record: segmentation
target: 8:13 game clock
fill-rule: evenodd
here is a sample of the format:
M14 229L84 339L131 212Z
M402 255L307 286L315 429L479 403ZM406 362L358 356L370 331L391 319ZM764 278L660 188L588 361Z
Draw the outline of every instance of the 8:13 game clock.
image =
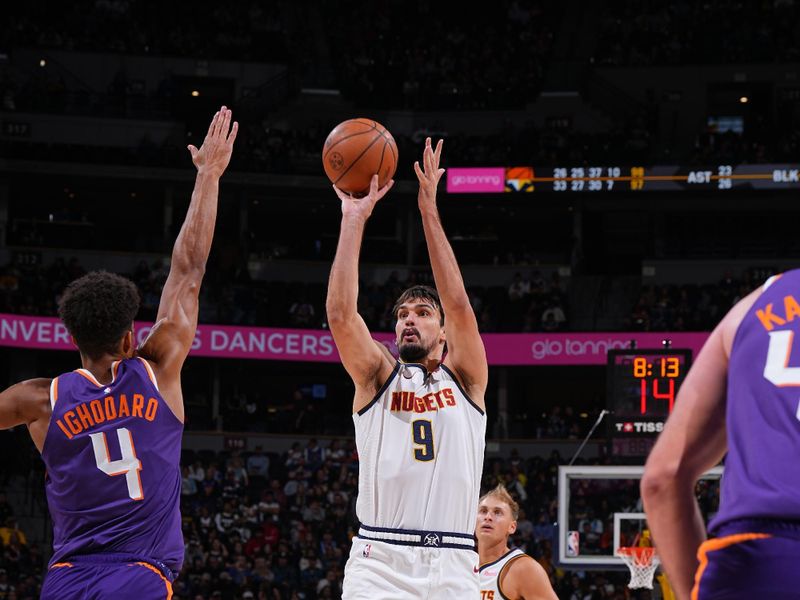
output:
M611 442L611 455L621 457L646 457L672 411L678 391L689 369L691 361L691 350L665 348L648 350L612 350L608 351L607 376L607 406L611 414L609 425L609 438Z

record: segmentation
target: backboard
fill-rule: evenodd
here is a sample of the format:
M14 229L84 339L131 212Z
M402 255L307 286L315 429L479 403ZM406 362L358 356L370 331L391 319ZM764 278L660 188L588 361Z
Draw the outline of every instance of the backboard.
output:
M615 554L617 548L636 544L640 536L649 535L639 490L640 481L644 471L644 466L560 466L558 478L558 561L562 567L570 569L607 569L624 568L623 562ZM723 467L715 467L703 475L696 486L696 494L706 523L718 511L719 495L719 481L723 471Z

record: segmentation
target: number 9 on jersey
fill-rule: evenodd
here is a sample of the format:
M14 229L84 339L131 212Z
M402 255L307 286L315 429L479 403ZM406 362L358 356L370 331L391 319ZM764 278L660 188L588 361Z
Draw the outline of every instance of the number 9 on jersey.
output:
M432 427L431 421L421 419L412 422L412 435L415 446L414 451L414 458L419 461L426 462L434 459L434 447Z

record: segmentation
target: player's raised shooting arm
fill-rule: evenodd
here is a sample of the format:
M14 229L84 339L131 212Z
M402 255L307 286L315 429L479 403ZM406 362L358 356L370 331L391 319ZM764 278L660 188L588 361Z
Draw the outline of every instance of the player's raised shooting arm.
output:
M327 320L344 367L357 386L365 390L377 389L389 375L394 364L383 351L376 346L365 323L357 310L357 304L359 285L358 278L360 250L366 223L375 205L392 187L393 180L379 190L377 174L372 180L369 194L362 198L356 198L333 186L342 203L342 217L340 233L336 254L331 270L326 301Z
M674 409L648 458L641 484L641 493L653 539L677 597L688 598L694 583L694 575L698 565L696 557L697 548L706 539L705 526L694 493L694 486L701 474L719 463L727 449L725 412L726 406L728 360L733 337L740 322L761 292L757 290L737 304L714 330L703 347L680 389Z
M445 171L439 167L443 141L438 141L435 151L431 146L431 139L427 138L423 156L423 166L416 162L414 166L420 184L418 202L435 283L445 314L445 332L447 341L448 353L445 363L451 366L459 376L473 400L483 409L484 403L483 397L488 381L488 368L485 349L478 328L477 320L468 297L457 260L443 228L436 202L436 193L439 180Z
M200 150L190 145L189 150L197 170L196 180L187 214L173 248L170 271L162 292L155 326L138 353L152 362L158 371L177 381L183 363L191 347L197 326L199 294L214 233L218 202L219 180L229 163L238 128L238 123L231 124L231 111L224 106L214 116Z

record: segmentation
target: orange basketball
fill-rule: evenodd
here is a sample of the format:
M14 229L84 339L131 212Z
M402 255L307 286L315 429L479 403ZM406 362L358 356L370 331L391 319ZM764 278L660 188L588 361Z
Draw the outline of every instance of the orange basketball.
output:
M363 118L357 118L342 122L332 130L325 141L322 155L324 168L327 176L336 186L346 192L356 195L362 195L368 192L372 176L377 173L379 177L379 187L383 187L395 174L398 160L398 150L394 139L388 130L374 120Z

